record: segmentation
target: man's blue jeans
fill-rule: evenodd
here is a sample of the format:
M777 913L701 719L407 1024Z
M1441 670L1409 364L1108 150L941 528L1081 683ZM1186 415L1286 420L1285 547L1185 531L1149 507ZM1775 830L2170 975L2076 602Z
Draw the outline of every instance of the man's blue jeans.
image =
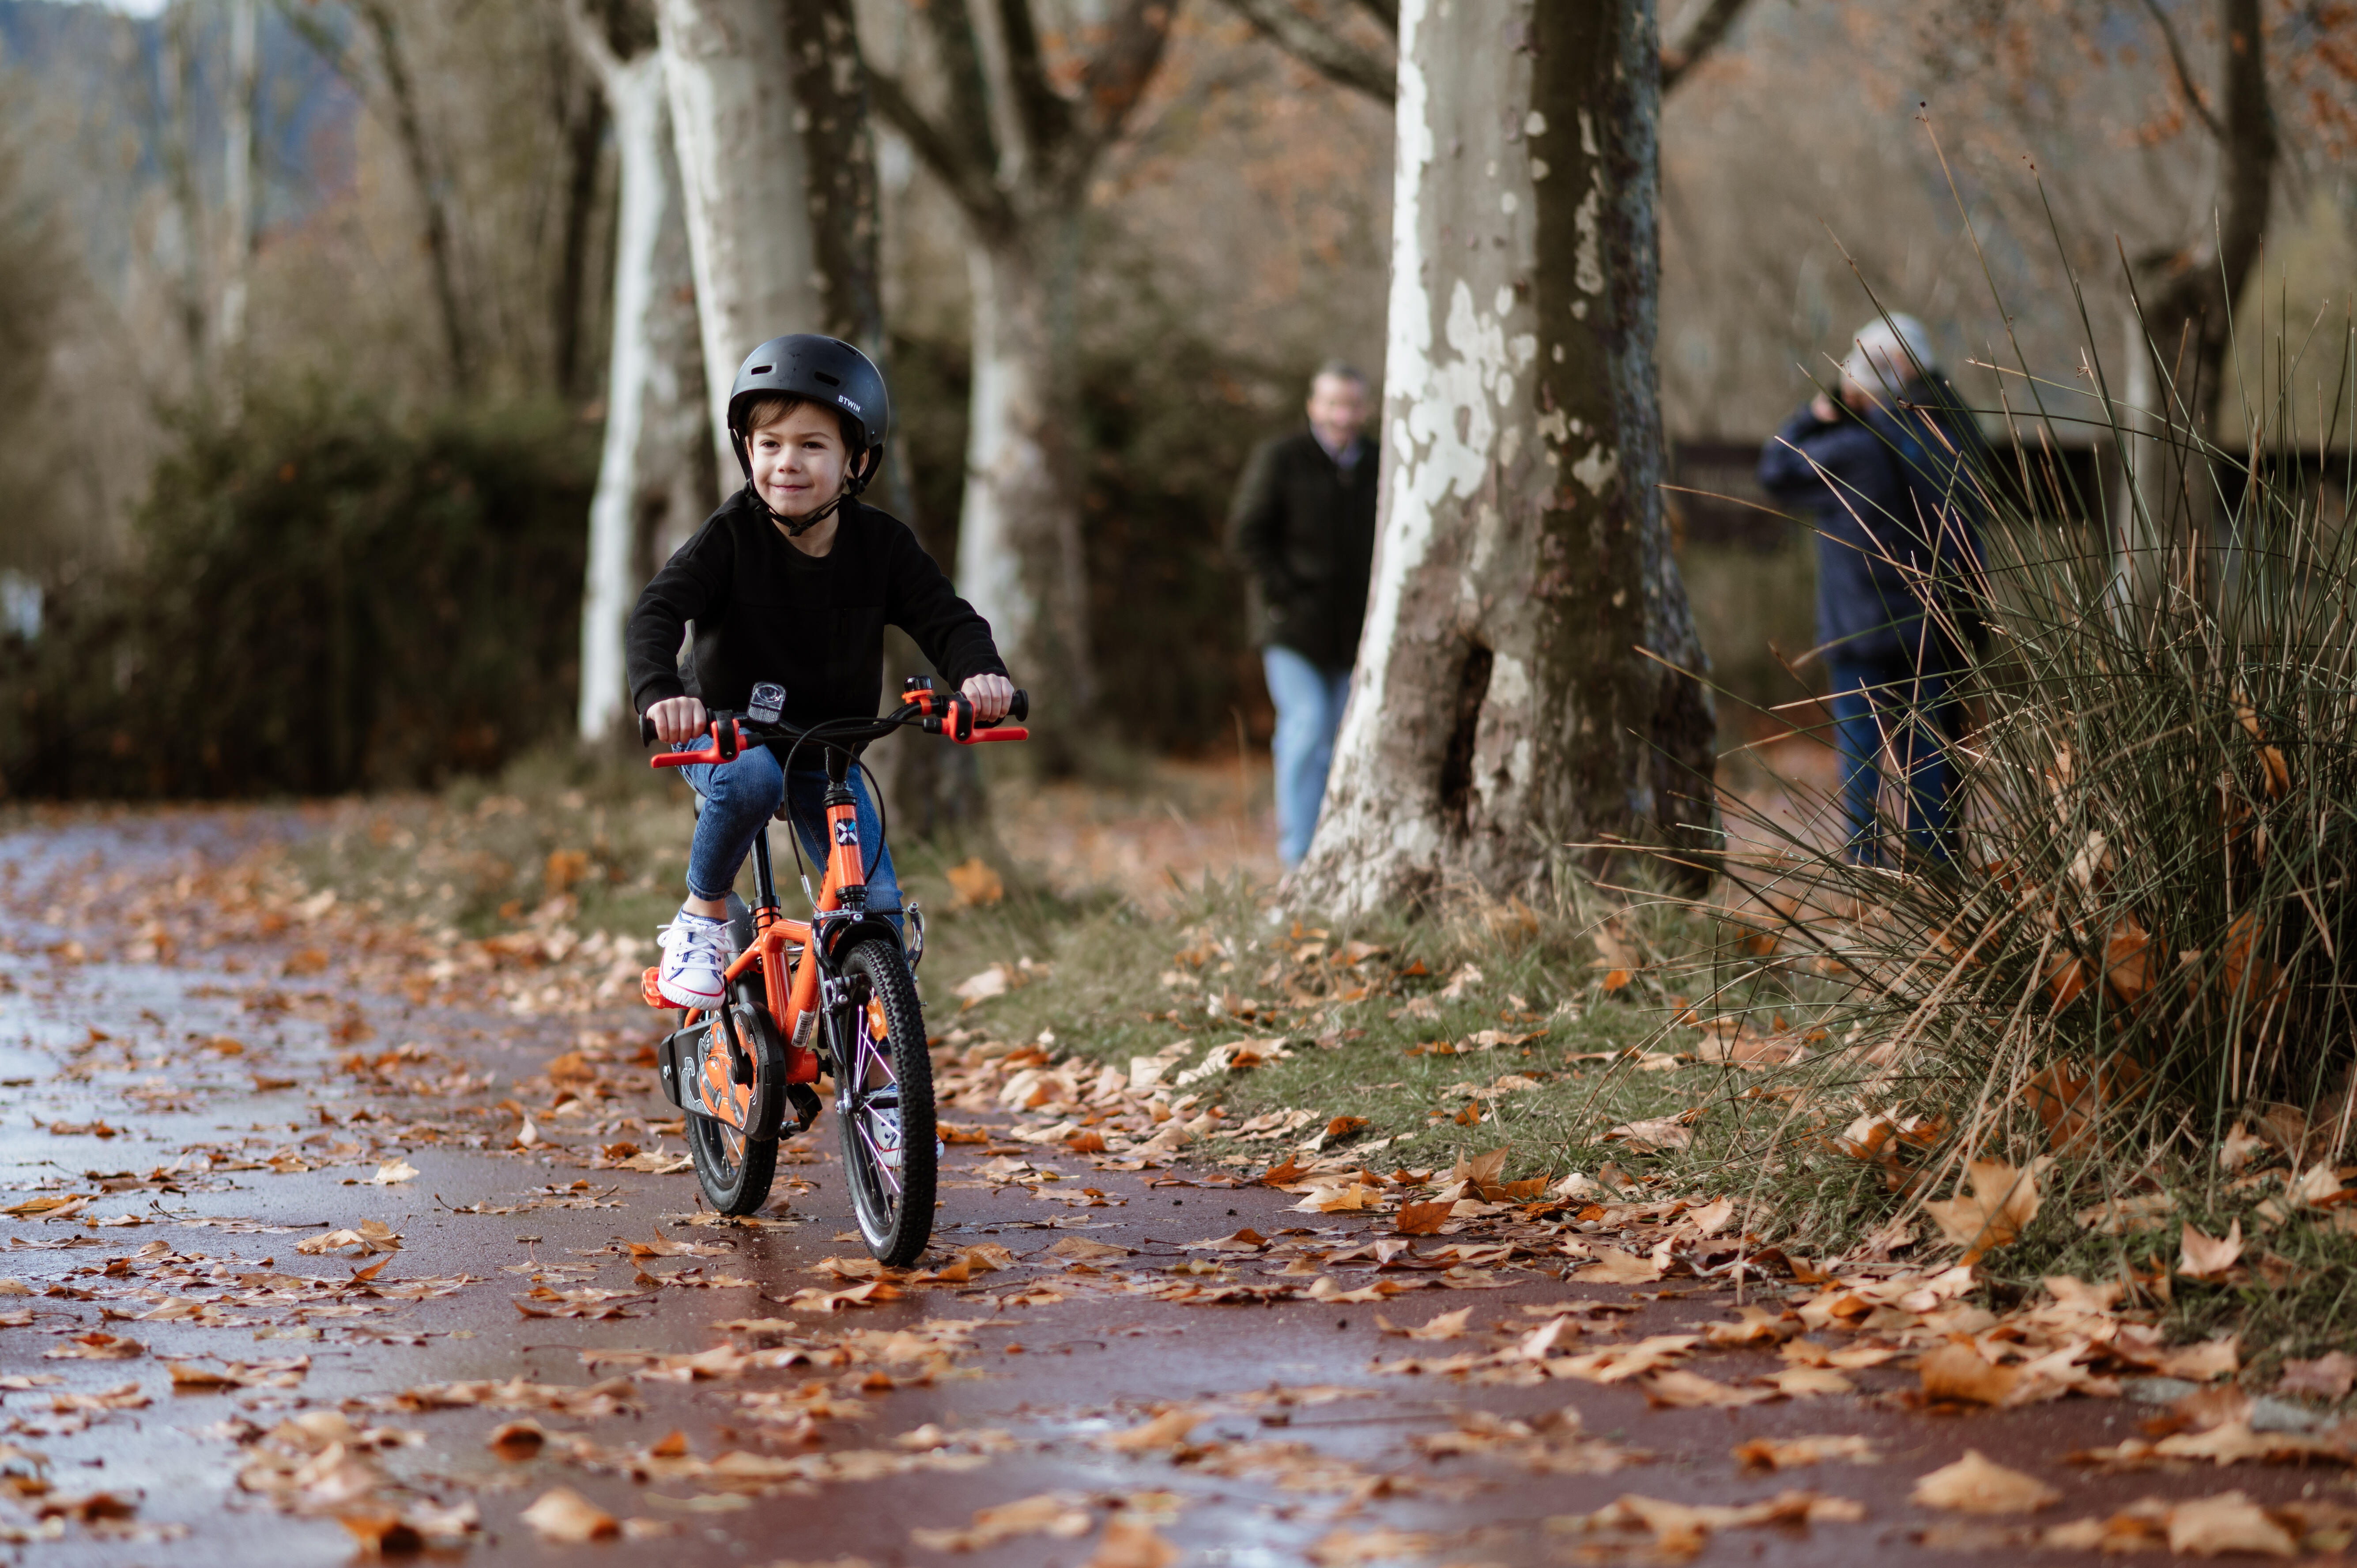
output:
M1306 854L1318 817L1333 753L1336 734L1350 689L1351 669L1327 670L1292 649L1272 644L1265 650L1265 679L1276 713L1273 746L1280 860L1287 871L1299 864Z
M1853 863L1870 865L1886 864L1877 812L1882 777L1879 757L1887 747L1898 769L1903 793L1906 833L1916 851L1943 861L1953 854L1953 796L1957 773L1948 749L1961 732L1961 705L1953 699L1952 676L1940 671L1913 671L1905 665L1834 661L1830 666L1832 711L1842 774L1842 799L1848 833L1847 853Z
M758 746L743 751L733 763L688 765L678 770L705 798L693 839L686 879L689 891L694 897L719 900L730 891L758 833L785 799L787 779L775 752ZM855 768L848 781L856 799L859 828L866 856L867 908L900 929L902 899L888 848L882 842L882 825L861 773ZM827 781L823 772L798 768L791 776L790 821L806 855L813 862L813 888L817 886L828 857L824 809ZM775 871L781 882L786 880L791 852L780 844Z

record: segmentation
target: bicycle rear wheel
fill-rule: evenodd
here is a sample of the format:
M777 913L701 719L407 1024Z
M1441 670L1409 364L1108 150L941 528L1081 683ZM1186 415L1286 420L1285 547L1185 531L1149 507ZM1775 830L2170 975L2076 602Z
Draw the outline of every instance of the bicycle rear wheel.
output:
M767 1201L777 1165L778 1140L748 1137L744 1132L721 1121L690 1111L686 1117L687 1138L700 1186L707 1200L723 1215L740 1216L755 1212ZM782 1063L783 1052L764 1006L740 998L729 1009L742 1044L757 1061Z
M906 1267L920 1257L931 1237L938 1175L938 1150L934 1098L921 1013L904 956L896 945L871 937L852 946L842 971L852 983L851 1004L828 1018L836 1072L835 1096L842 1155L858 1228L873 1257L891 1267Z

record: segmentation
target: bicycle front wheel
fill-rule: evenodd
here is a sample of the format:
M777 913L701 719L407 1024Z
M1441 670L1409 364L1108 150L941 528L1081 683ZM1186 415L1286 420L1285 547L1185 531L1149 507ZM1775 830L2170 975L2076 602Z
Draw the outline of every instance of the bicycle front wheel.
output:
M852 983L849 1003L828 1019L836 1071L835 1100L843 1158L857 1225L872 1255L888 1266L907 1267L920 1258L931 1237L938 1175L938 1149L934 1099L921 1013L904 956L896 945L873 938L856 942L846 955L842 972Z

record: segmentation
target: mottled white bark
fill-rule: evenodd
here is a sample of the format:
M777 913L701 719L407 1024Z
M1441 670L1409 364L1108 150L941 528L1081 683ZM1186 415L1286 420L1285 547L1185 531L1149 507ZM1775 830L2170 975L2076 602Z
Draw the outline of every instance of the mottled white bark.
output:
M958 564L959 587L983 610L1016 676L1032 691L1039 759L1053 771L1070 765L1092 683L1086 638L1087 585L1081 541L1078 478L1071 453L1077 374L1071 317L1078 228L1098 162L1118 135L1159 65L1177 7L1164 0L1108 0L1085 35L1088 52L1051 74L1043 38L1062 16L1031 0L931 0L912 10L928 33L943 104L938 112L922 111L899 77L870 73L870 101L957 200L969 226L974 306L969 446Z
M253 177L253 110L258 74L258 0L232 0L229 15L231 79L224 106L224 169L223 216L227 244L216 334L228 376L227 392L234 413L237 392L238 360L245 339L250 264L253 248L255 212Z
M602 49L590 57L608 103L619 156L613 323L606 401L607 415L597 486L592 501L583 607L578 714L579 735L587 741L600 738L629 714L623 634L635 587L633 568L648 405L660 370L653 335L660 250L673 200L665 154L668 111L662 57L652 51L625 63Z
M1656 35L1648 0L1558 7L1529 0L1482 7L1406 0L1401 6L1394 215L1380 535L1368 615L1321 823L1297 885L1304 898L1358 913L1464 881L1501 896L1546 880L1566 848L1611 836L1666 841L1691 854L1711 821L1712 708L1699 683L1663 668L1703 665L1656 490L1662 456L1654 380Z
M989 623L1010 670L1055 673L1061 712L1084 713L1092 698L1086 639L1086 585L1079 511L1062 470L1069 462L1067 436L1056 421L1071 404L1055 381L1069 368L1056 343L1045 280L1023 245L974 245L969 252L973 295L973 361L966 475L963 494L957 568L960 588Z
M805 167L787 50L786 8L770 0L658 0L657 16L692 253L715 445L725 485L741 478L726 433L726 405L736 371L752 348L780 334L819 330L825 316L807 208Z

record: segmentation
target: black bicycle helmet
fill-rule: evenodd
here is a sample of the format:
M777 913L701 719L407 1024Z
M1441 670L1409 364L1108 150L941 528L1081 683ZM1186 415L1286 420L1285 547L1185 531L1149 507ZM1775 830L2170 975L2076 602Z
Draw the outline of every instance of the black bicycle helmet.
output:
M766 395L805 398L834 410L844 424L849 453L845 474L845 497L859 495L879 469L891 421L888 394L881 371L862 351L850 343L818 334L794 334L768 340L748 356L734 380L726 415L731 444L750 489L749 435L743 422L750 404ZM777 519L795 534L815 525L841 504L839 499L805 520Z

